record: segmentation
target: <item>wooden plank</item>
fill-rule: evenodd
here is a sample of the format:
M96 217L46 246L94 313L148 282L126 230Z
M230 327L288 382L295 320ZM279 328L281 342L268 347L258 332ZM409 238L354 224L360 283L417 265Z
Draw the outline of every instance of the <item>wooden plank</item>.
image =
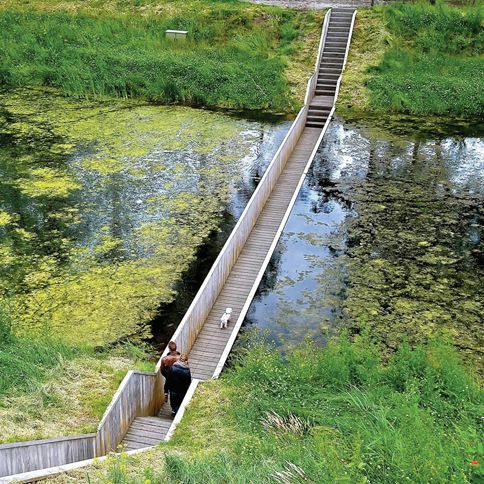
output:
M153 426L162 426L166 423L163 420L157 417L138 417L134 420Z
M169 428L171 424L171 422L166 422L166 425L165 425L161 427L150 427L144 424L138 423L132 423L128 432L132 430L135 430L141 432L146 432L150 434L162 435L164 434L164 430Z
M169 427L171 422L167 421L163 421L161 425L159 426L155 426L151 425L141 422L137 421L133 421L132 425L131 423L130 429L136 428L136 429L149 431L150 432L163 432L163 429Z
M142 443L146 443L155 444L158 442L162 441L168 430L167 428L166 431L161 435L149 435L143 432L139 432L135 430L130 430L126 435L124 441L126 442L130 441L132 442L134 441Z
M123 440L124 443L128 445L133 444L143 444L146 446L150 446L155 445L161 442L161 440L155 439L146 438L141 436L134 435L130 435L128 439L128 437Z

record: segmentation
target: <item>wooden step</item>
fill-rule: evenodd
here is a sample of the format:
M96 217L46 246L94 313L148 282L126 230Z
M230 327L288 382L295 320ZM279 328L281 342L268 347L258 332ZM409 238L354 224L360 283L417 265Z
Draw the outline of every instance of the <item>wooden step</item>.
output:
M342 48L346 48L347 43L347 39L337 40L326 39L325 46L330 47Z
M319 70L319 74L328 76L333 77L337 79L341 74L341 68L339 67L331 67L327 65L329 64L322 65L321 63Z
M324 123L327 119L327 117L307 116L307 122L309 122Z
M328 34L326 38L326 42L343 42L346 44L348 40L348 34L340 33L331 33L333 34Z
M310 112L312 110L321 112L325 112L329 113L331 111L332 107L328 106L322 106L318 105L310 104L309 108Z
M336 88L336 84L327 84L317 83L316 88L316 90L322 90L320 89L327 90L335 90Z
M320 123L318 122L307 122L305 126L309 127L320 128L320 129L324 128L325 122Z
M337 34L346 34L347 37L349 34L349 32L350 26L346 27L344 27L337 25L331 26L331 24L328 28L328 34L326 35L330 35L334 33Z
M334 56L326 55L324 52L323 55L321 59L321 65L331 65L331 67L337 67L337 66L341 68L344 59L344 55L342 56Z
M327 50L326 47L323 51L322 59L323 58L339 58L343 56L344 58L345 51L343 50L341 51Z
M334 27L344 27L349 29L351 25L351 20L330 20L329 23L329 28Z

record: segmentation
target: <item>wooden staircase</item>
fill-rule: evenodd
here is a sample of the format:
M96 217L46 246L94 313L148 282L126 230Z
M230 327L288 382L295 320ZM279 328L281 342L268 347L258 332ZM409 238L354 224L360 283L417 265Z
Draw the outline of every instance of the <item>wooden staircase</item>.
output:
M132 422L123 440L121 445L125 451L129 451L156 445L164 440L173 421L170 404L166 401L161 410L157 416L136 417Z
M318 69L318 75L315 94L310 104L306 124L307 127L323 128L326 121L333 106L337 83L342 71L348 42L351 29L352 20L355 8L332 8L329 21L328 29L321 58Z

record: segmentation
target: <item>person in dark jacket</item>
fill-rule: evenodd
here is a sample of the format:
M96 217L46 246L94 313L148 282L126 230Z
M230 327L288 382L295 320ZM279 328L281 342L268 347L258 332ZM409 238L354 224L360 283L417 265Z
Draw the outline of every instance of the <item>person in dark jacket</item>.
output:
M186 354L182 354L179 359L167 369L167 379L170 396L170 402L173 415L177 412L186 394L191 383L191 374L188 362L188 357Z
M169 352L163 357L161 361L161 365L160 369L161 373L165 378L164 392L165 400L166 402L168 399L168 391L169 391L167 382L166 377L168 368L172 365L178 360L180 356L180 352L177 351L177 344L173 341L169 341L168 346Z

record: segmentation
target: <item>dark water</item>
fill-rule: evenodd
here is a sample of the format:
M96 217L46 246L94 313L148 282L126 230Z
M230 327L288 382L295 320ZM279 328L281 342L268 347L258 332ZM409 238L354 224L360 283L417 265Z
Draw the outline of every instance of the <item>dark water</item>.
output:
M294 208L246 318L245 335L258 332L284 350L306 338L323 343L326 337L346 327L359 332L364 326L391 347L403 340L420 341L436 334L443 334L468 353L482 355L482 228L484 189L484 142L479 131L458 135L446 135L446 129L441 127L438 135L408 130L375 127L376 121L347 122L335 119L331 124L297 200Z

